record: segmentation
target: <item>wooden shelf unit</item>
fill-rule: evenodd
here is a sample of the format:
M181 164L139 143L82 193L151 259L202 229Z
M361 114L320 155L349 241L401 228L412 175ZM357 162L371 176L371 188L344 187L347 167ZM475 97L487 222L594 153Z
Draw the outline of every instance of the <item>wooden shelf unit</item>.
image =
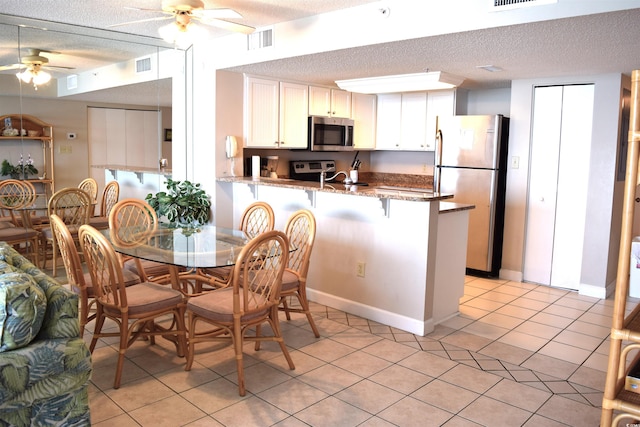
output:
M626 419L631 423L640 418L640 394L625 390L625 380L628 372L637 361L640 355L632 359L628 356L634 351L640 350L640 305L636 306L630 313L626 314L627 301L629 293L630 262L635 204L635 191L638 181L638 168L640 149L640 70L633 70L632 75L630 118L628 140L628 146L624 192L621 237L615 292L609 355L603 400L600 426L618 426L621 420Z
M8 115L0 116L0 147L2 147L0 158L0 162L5 159L9 160L15 165L17 161L8 159L8 155L12 150L18 153L24 154L31 153L33 148L42 149L42 155L33 156L39 177L46 173L46 178L41 180L36 177L29 177L27 180L35 186L38 193L44 195L47 201L55 191L53 126L33 116L22 114L10 114ZM23 136L2 136L5 126L5 119L11 119L11 126L15 129L29 131L37 131L41 134L37 137ZM0 179L8 179L8 176L2 176Z

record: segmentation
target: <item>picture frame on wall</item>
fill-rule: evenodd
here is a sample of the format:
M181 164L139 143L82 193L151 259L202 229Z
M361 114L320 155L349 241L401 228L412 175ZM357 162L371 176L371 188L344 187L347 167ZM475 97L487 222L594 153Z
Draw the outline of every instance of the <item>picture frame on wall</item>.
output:
M164 131L164 141L172 142L172 129L169 129L165 128Z

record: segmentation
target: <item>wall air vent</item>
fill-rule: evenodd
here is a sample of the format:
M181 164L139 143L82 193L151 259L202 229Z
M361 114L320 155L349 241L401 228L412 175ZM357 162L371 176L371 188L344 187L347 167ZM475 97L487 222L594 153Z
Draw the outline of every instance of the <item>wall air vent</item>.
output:
M252 33L247 36L248 44L248 50L255 50L274 46L273 45L273 28L260 31L256 31Z
M135 63L136 69L136 74L151 71L151 58L149 57L145 57L147 58L136 59Z
M543 5L548 4L557 3L557 0L491 0L490 11L499 11L508 10L527 7Z
M77 89L78 85L78 75L76 74L71 75L67 76L67 90L70 90Z

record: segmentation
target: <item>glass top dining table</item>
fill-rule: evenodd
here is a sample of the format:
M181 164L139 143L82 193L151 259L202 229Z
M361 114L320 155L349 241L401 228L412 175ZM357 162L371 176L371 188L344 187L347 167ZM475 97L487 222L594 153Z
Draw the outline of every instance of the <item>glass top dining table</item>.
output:
M210 268L233 265L240 252L249 240L243 231L211 225L203 225L193 232L187 229L169 227L161 224L155 231L139 233L140 238L130 242L125 242L115 236L111 229L102 230L103 235L110 241L116 251L124 255L142 259L190 269L199 268Z

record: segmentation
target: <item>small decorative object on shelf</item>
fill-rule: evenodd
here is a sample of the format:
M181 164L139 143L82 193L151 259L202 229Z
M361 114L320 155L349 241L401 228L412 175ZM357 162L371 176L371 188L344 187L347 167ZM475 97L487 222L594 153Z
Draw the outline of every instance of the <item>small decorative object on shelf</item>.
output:
M14 179L28 179L28 175L36 175L40 172L33 166L33 162L30 153L26 162L21 154L18 165L14 166L7 160L3 160L2 165L0 171L0 175L9 176Z
M183 228L186 234L190 234L195 231L198 232L198 227L206 223L209 219L209 212L211 204L209 194L208 196L199 183L192 183L189 181L177 181L167 178L166 184L167 188L167 192L161 191L154 195L150 193L146 196L145 200L154 208L158 217L166 217L170 224Z

